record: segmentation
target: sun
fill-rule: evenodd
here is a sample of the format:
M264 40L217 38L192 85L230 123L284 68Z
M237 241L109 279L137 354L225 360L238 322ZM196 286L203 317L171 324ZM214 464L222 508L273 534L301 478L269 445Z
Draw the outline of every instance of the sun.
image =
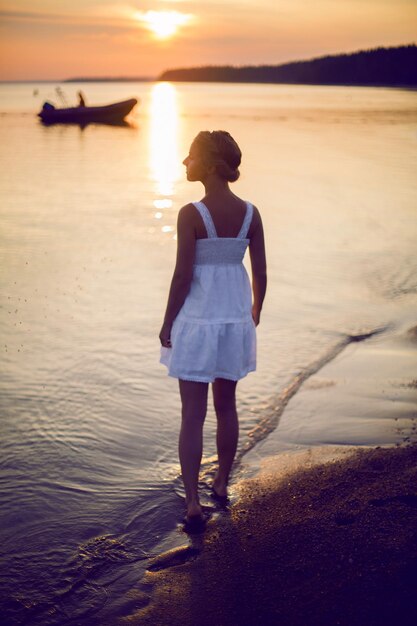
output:
M190 21L191 16L174 11L154 11L150 10L146 12L138 12L135 17L139 21L143 22L149 30L151 30L158 38L163 39L169 38L175 34L180 26L182 26Z

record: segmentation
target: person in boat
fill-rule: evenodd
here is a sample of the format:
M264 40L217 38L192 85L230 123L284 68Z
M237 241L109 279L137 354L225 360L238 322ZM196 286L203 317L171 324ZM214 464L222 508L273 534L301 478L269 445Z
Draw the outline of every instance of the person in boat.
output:
M42 110L44 112L51 112L55 110L55 106L51 103L47 101L43 103Z
M201 532L205 526L205 518L199 499L198 488L203 439L203 424L206 416L208 388L211 382L217 421L218 468L211 487L213 496L222 506L228 503L227 487L237 448L239 427L236 406L236 387L238 381L256 368L256 334L266 289L266 265L263 229L260 213L255 206L233 194L228 184L238 179L241 160L241 149L227 131L201 131L195 139L184 162L188 182L202 182L205 188L205 195L202 201L187 204L179 211L177 231L177 259L168 299L164 320L159 337L161 344L161 363L167 366L169 375L178 379L182 404L182 417L179 441L179 454L187 508L184 526L185 532ZM248 246L251 259L253 299L249 278L242 263L244 254Z
M79 99L79 103L78 106L81 107L85 107L86 105L85 99L84 95L82 91L78 91L77 94Z

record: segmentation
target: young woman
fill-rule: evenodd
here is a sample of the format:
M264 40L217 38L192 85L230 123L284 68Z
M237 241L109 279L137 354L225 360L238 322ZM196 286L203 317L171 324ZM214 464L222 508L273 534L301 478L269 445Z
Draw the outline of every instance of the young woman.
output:
M227 499L227 485L238 443L238 422L235 397L237 381L256 368L256 339L255 328L258 324L266 289L266 265L264 239L261 217L257 208L233 194L228 183L238 180L241 151L231 135L224 131L203 131L197 135L184 162L188 182L201 181L206 189L203 201L185 205L179 212L177 227L177 260L171 284L164 321L159 337L161 342L161 362L167 366L169 375L178 378L182 405L182 421L179 439L179 455L186 496L187 513L185 520L185 530L191 532L205 525L198 494L198 478L202 454L203 428L207 407L208 385L212 383L213 400L217 418L217 434L218 468L212 487L212 496L223 500ZM247 246L249 246L252 274L252 293L248 276L242 262Z

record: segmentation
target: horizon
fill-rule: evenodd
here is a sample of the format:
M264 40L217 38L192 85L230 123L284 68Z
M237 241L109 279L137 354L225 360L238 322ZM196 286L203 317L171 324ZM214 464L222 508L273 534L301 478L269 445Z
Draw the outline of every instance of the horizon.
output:
M97 79L139 77L143 80L154 80L165 71L179 67L277 65L327 56L346 54L382 47L397 47L417 40L417 5L409 0L399 0L394 6L386 0L340 0L337 4L329 0L317 0L313 8L306 0L282 0L279 4L272 0L226 0L222 4L203 0L197 3L190 0L145 0L141 3L115 0L74 0L71 4L63 3L57 10L55 0L20 0L18 11L10 0L0 4L0 82L60 82L80 77Z
M313 61L320 60L330 56L338 57L345 56L367 52L371 52L382 49L388 50L395 47L377 46L378 47L367 49L362 49L353 51L336 53L332 55L323 55L306 59L296 59L288 61L283 64L245 65L212 65L190 66L186 68L168 68L164 70L157 76L129 76L125 75L115 76L110 75L106 76L85 76L58 78L43 79L35 78L30 79L6 80L0 79L0 84L7 83L50 83L65 82L69 83L86 82L159 82L160 76L169 71L174 71L186 69L203 69L207 67L231 67L236 68L277 66L294 63L307 63ZM415 42L410 43L405 43L394 48L402 47L411 47L417 45Z

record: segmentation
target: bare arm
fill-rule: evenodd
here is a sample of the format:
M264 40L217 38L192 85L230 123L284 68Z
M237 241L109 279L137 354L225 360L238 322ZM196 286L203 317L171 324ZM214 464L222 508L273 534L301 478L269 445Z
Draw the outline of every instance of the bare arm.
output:
M252 309L252 316L256 325L260 323L260 315L266 291L267 281L266 258L264 236L262 220L258 210L254 207L253 230L251 234L249 247L252 273L253 304Z
M182 306L189 291L193 273L193 267L195 256L196 237L195 232L195 208L191 205L186 205L180 211L178 215L177 226L177 253L176 264L172 278L164 320L159 337L163 346L167 347L171 347L170 337L172 325Z

